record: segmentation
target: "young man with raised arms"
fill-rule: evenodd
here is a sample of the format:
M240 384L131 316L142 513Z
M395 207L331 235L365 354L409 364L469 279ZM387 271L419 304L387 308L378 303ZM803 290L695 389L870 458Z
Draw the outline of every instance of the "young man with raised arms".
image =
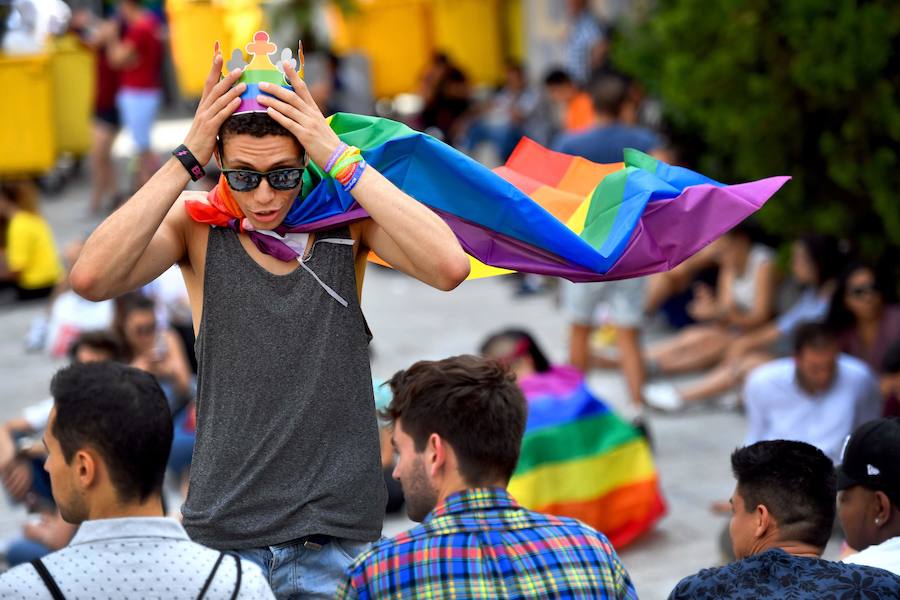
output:
M359 304L358 286L370 248L399 270L437 288L450 291L468 276L469 261L450 229L436 214L397 188L371 166L361 169L349 192L371 218L305 237L298 260L285 261L259 250L246 231L271 231L282 223L301 192L302 170L309 160L328 171L328 162L339 150L340 141L317 108L299 74L285 62L286 77L293 90L262 82L256 100L262 112L234 114L246 89L237 68L219 81L223 57L217 52L194 120L182 148L121 208L102 223L89 239L70 277L75 291L92 300L108 299L148 283L176 262L181 267L191 300L199 360L197 441L191 470L189 494L183 510L185 528L194 540L216 549L236 551L262 566L277 596L330 597L350 560L380 536L385 499L367 347L369 335ZM197 223L187 215L183 189L213 154L225 173L222 181L245 217L236 230Z

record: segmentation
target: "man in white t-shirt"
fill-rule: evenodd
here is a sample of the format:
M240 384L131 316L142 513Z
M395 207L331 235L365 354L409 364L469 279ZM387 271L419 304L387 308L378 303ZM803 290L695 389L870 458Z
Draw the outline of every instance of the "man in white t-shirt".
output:
M849 545L860 552L844 558L846 562L881 568L900 575L900 417L878 419L866 423L854 431L847 442L843 455L842 463L838 469L838 514Z
M847 436L859 425L881 416L882 402L877 379L864 362L840 353L834 334L821 324L809 323L796 328L793 356L768 362L751 372L744 387L744 400L748 421L747 445L764 440L782 439L806 442L820 448L833 462L838 462L842 445Z

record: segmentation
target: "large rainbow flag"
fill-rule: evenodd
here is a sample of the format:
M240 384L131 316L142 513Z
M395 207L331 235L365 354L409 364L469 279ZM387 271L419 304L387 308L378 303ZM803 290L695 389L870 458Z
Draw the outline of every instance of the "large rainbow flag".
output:
M622 548L651 527L666 511L648 442L636 428L619 417L589 391L580 372L571 367L554 366L549 372L535 374L520 380L520 385L528 401L528 421L518 466L507 489L524 506L534 510L579 519L605 534L616 548Z
M494 172L447 145L400 123L376 117L339 113L329 117L330 125L345 143L359 147L366 161L409 195L431 208L447 222L473 261L472 277L481 277L511 270L564 277L573 281L593 281L629 278L672 268L760 208L789 178L776 177L738 185L724 185L686 169L669 166L637 151L626 151L624 164L601 165L546 149L529 140L523 140L505 165ZM272 233L247 232L263 252L292 261L297 254L278 236L324 230L367 217L365 210L317 166L311 163L304 175L302 191L283 224ZM187 201L187 209L193 220L238 229L243 216L221 183L209 195L206 202Z

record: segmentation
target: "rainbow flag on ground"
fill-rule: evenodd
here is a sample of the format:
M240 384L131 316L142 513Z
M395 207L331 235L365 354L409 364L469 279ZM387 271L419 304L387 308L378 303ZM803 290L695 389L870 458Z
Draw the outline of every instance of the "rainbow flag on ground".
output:
M652 527L666 510L648 442L636 428L619 417L589 391L581 373L574 368L556 366L546 373L538 373L520 380L520 385L528 401L528 421L518 466L509 485L509 491L523 506L535 510L579 519L605 534L616 548L621 548Z
M688 170L669 166L637 151L626 151L624 165L597 165L583 159L552 152L524 139L505 166L494 172L435 138L415 131L400 123L375 117L338 113L329 118L330 125L345 143L359 147L366 161L409 195L428 206L446 221L474 262L472 278L495 274L504 269L563 277L577 282L629 278L672 268L760 208L789 178L777 177L729 187ZM302 190L283 224L274 230L275 236L248 232L260 250L284 260L293 260L297 255L280 235L326 230L368 216L353 198L312 163L304 174ZM243 215L222 184L211 192L206 202L188 201L186 207L193 220L238 229Z

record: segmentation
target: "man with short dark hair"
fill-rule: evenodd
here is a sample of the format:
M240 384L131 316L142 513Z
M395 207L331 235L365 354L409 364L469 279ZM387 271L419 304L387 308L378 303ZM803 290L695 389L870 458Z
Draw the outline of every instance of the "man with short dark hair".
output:
M822 560L821 556L831 534L835 513L836 479L832 463L822 451L804 442L776 440L760 442L737 450L731 456L732 469L737 482L731 501L733 512L730 527L733 550L739 561L723 567L703 570L682 580L669 595L670 600L716 598L720 600L769 599L815 600L822 598L894 598L900 589L900 578L880 569Z
M164 517L161 495L164 474L173 432L166 399L153 376L137 369L110 362L71 365L58 372L50 385L55 404L43 439L49 456L44 466L50 476L54 497L63 519L81 527L67 548L0 575L0 597L32 598L131 597L196 597L204 592L210 598L274 598L258 567L191 542L179 522Z
M641 349L640 333L646 320L645 313L647 278L634 278L625 280L576 284L563 281L564 304L570 324L570 363L585 373L598 364L598 357L591 356L590 335L593 330L596 309L601 304L609 305L608 322L615 330L621 369L626 381L630 398L635 408L642 407L644 400L645 369ZM601 77L590 86L597 123L584 132L563 136L554 146L561 153L580 156L596 163L616 163L623 161L623 151L630 147L649 154L662 149L662 140L657 134L646 128L629 125L621 121L622 108L626 100L628 84L621 76L608 74Z
M834 463L839 460L842 443L855 427L881 415L881 399L876 378L862 361L848 355L841 354L834 334L822 324L808 323L796 328L793 356L775 360L758 367L749 374L745 383L743 397L748 419L747 444L769 439L790 439L807 442L822 450Z
M505 489L517 463L526 421L526 402L511 373L499 364L471 356L460 356L439 361L421 361L390 379L393 398L386 415L393 423L392 441L399 458L393 475L403 486L409 517L422 524L395 538L380 542L350 565L347 581L339 589L338 598L436 597L491 598L595 597L614 598L637 598L628 575L605 536L575 520L536 513L520 507Z
M844 562L871 566L884 569L900 575L900 417L873 420L856 429L847 442L837 474L838 499L837 510L848 544L858 552L845 558Z
M591 127L595 122L595 116L590 95L579 87L572 79L568 73L561 69L553 69L545 76L544 81L547 93L553 103L558 106L562 119L561 125L563 133L572 133L584 131Z
M560 138L555 145L555 149L566 154L580 156L597 163L616 163L623 161L623 148L633 148L649 154L663 150L663 140L658 134L647 128L628 124L622 121L622 114L628 93L628 83L621 75L607 74L600 77L590 85L588 89L593 105L596 121L593 127L582 132L569 134Z

